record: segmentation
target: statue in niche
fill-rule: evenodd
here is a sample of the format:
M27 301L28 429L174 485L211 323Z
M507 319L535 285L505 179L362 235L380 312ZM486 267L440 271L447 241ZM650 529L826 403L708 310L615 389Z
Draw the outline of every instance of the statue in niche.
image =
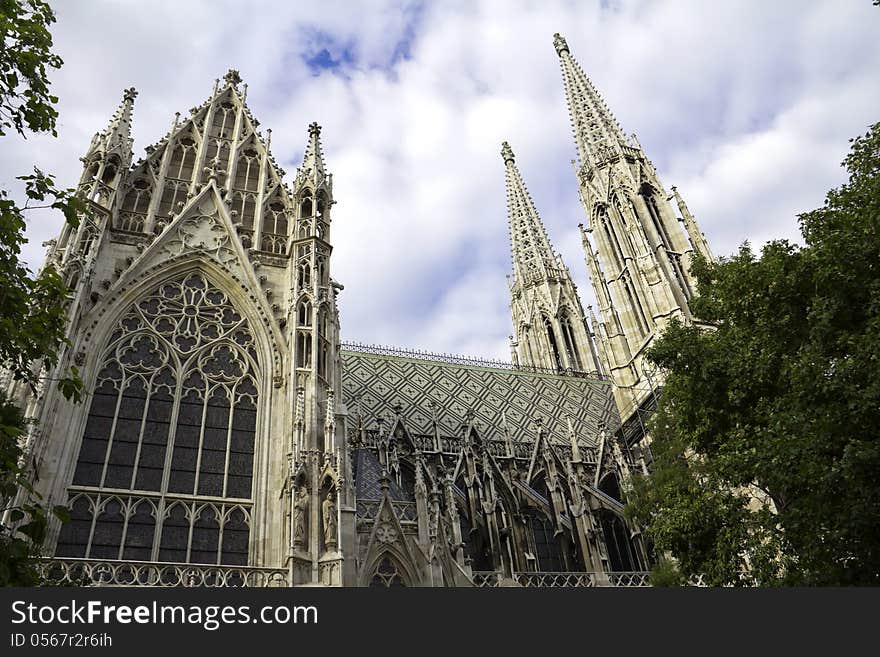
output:
M292 518L293 536L293 543L295 547L301 547L305 541L306 537L306 513L309 502L308 490L304 484L300 484L294 494L294 498Z
M337 515L335 499L335 489L331 487L328 491L322 503L322 515L324 531L324 540L325 546L328 550L337 548Z

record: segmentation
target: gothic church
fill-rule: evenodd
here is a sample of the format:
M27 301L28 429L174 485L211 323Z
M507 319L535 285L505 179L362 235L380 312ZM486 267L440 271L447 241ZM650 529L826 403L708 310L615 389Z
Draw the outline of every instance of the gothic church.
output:
M622 512L630 474L650 467L650 448L640 424L663 381L643 365L644 351L671 317L691 321L688 304L696 289L688 265L695 251L711 258L707 243L678 193L668 194L635 137L627 138L560 36L554 35L578 154L576 181L586 216L582 231L586 262L599 307L585 313L568 268L555 252L507 143L502 145L512 250L512 363L374 348L342 341L337 299L344 286L332 277L333 178L324 161L318 124L309 125L304 162L288 179L270 153L271 131L258 132L239 73L231 70L186 120L175 117L169 133L133 164L130 130L136 91L129 89L107 128L93 137L78 190L92 210L76 229L65 224L46 261L62 273L70 288L68 339L57 368L79 367L87 387L86 402L72 405L50 384L31 394L6 376L2 387L38 420L26 441L27 462L43 498L70 507L72 520L52 528L46 547L45 575L58 581L160 586L642 586L651 562L651 547Z

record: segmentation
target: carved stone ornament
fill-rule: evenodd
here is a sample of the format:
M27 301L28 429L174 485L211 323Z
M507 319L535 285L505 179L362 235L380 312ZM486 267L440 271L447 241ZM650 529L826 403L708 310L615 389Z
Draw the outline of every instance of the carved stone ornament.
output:
M176 256L186 252L192 253L198 251L205 252L221 263L227 265L237 258L231 244L229 233L216 214L216 208L213 214L189 217L181 222L178 227L178 234L168 241L165 248L171 256Z
M380 543L387 544L391 544L396 542L398 538L398 531L393 525L387 522L384 522L379 525L376 531L376 538Z

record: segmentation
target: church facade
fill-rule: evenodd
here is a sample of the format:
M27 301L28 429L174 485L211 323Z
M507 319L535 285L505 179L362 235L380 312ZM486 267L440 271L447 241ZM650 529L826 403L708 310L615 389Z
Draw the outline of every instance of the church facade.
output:
M169 133L132 163L131 121L136 92L128 89L108 128L95 136L85 156L79 191L92 210L76 229L65 224L46 261L61 272L70 288L68 339L57 367L79 367L88 393L83 404L70 403L48 384L32 395L7 379L2 385L37 420L24 448L36 487L50 502L69 506L72 520L51 530L43 568L50 579L108 584L299 586L586 586L643 584L652 559L650 546L622 512L631 472L648 472L651 454L643 433L631 430L661 385L645 368L642 354L673 316L690 321L689 301L696 289L687 267L695 251L711 257L707 243L677 191L670 198L637 140L626 137L558 34L553 42L560 61L579 158L577 184L586 214L582 240L599 313L585 312L568 268L554 250L506 141L502 146L514 271L509 282L513 329L510 363L375 348L342 341L337 299L344 287L332 277L333 177L325 165L318 124L309 125L303 165L289 179L271 155L271 131L258 132L240 76L231 70L187 119L175 118Z

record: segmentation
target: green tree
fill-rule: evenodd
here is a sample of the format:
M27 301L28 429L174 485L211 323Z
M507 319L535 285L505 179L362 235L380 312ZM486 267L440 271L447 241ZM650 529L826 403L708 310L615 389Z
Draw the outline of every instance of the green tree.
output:
M683 576L702 574L714 585L756 581L761 584L834 585L880 585L880 374L880 122L854 141L844 162L850 181L828 193L824 207L799 216L803 248L781 240L768 243L757 258L746 243L736 255L713 264L699 259L693 265L700 294L691 307L704 328L673 323L650 351L649 358L667 372L661 403L650 425L656 460L652 477L637 477L628 513L645 525L659 553L673 555Z
M35 391L37 382L57 365L59 349L65 340L65 309L68 291L60 275L50 266L34 275L21 260L21 247L25 242L25 212L36 207L49 207L59 210L74 227L87 206L68 189L58 189L52 177L35 168L32 174L21 176L27 201L21 208L6 190L0 189L0 363L16 380L26 383ZM43 0L0 0L0 137L9 138L9 131L23 139L30 133L47 132L55 135L57 97L50 95L47 70L60 68L62 60L51 51L52 41L49 26L56 20L52 9ZM22 459L21 439L26 434L27 420L9 400L0 397L0 516L0 585L31 585L39 581L33 562L38 553L48 524L47 511L30 485ZM73 367L57 382L66 397L79 400L82 383ZM50 510L63 520L67 514L62 506Z

